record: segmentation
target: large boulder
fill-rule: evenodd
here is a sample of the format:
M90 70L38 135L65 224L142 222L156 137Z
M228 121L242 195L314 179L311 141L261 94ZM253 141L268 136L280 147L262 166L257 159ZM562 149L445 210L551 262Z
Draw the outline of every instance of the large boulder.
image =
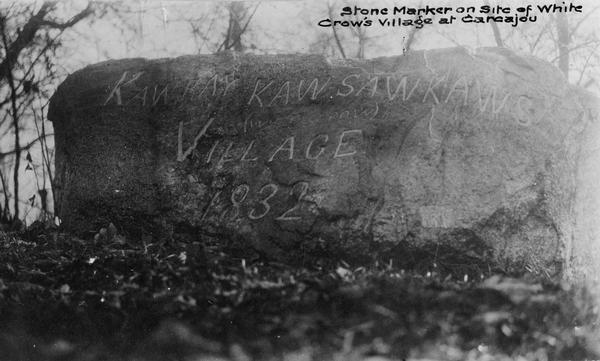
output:
M126 232L141 232L158 223L240 242L267 256L286 261L301 261L308 250L325 246L344 255L366 255L373 245L410 240L418 245L435 243L482 255L491 253L498 262L508 261L536 271L554 274L570 263L585 264L591 248L597 247L597 219L590 216L598 207L597 166L593 161L598 139L597 105L592 97L568 84L558 69L539 59L519 56L504 49L484 48L473 53L461 48L409 52L405 55L367 60L334 60L312 55L259 56L234 54L190 56L158 60L132 59L109 61L87 67L69 76L52 97L48 118L54 122L56 145L56 210L67 228L80 232L110 221Z

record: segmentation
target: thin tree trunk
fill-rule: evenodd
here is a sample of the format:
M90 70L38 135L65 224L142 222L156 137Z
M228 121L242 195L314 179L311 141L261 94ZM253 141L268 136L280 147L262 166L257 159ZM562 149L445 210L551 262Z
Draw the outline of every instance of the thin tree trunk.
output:
M339 51L342 56L343 59L346 59L346 55L338 35L335 26L333 26L332 29L334 38ZM328 3L328 12L331 19L333 19L333 12L332 5Z
M363 35L360 29L358 29L358 45L357 58L360 59L364 59L364 40Z
M51 166L49 149L46 140L46 131L44 123L43 114L42 115L41 124L43 140L42 143L42 153L44 165L46 169L48 178L50 183L51 194L54 195L54 178L52 172ZM48 194L44 185L44 195L40 194L42 198L42 204L44 211L49 212L47 200L47 196Z
M4 206L2 210L2 213L0 217L0 221L3 223L7 223L10 219L9 213L10 203L9 205L8 188L5 178L2 172L0 170L0 181L4 195Z
M222 49L226 50L233 49L238 52L242 52L244 48L241 37L246 31L251 21L257 10L260 3L255 6L253 11L249 16L247 10L247 9L243 2L238 1L230 3L228 8L229 14L229 20L228 27L224 41L216 48L219 53ZM245 23L242 27L242 23L245 19Z
M498 25L494 22L490 22L492 29L495 41L497 46L503 48L504 46L500 32Z
M241 39L243 32L242 27L240 23L242 21L243 15L245 8L242 2L233 2L230 6L230 17L232 20L230 41L231 39L230 48L234 49L235 51L239 52L243 51L243 47Z
M19 218L19 173L21 153L20 140L19 118L17 102L17 95L12 72L13 65L11 60L7 57L6 62L6 70L5 75L10 88L10 93L12 117L12 123L14 134L14 152L15 159L13 177L13 186L14 206L13 219L15 220ZM5 50L9 47L4 25L4 21L2 21L2 39Z
M496 44L499 47L504 47L504 46L501 35L498 25L494 22L490 22ZM488 0L485 0L484 3L485 5L489 6L490 4Z
M568 80L569 72L569 61L570 56L569 51L570 35L568 27L568 19L566 14L562 13L555 14L556 18L556 22L558 39L558 66Z
M413 27L409 30L408 37L404 45L404 52L409 52L407 51L411 50L411 47L414 42L415 36L419 28Z
M15 157L13 177L14 209L13 215L14 219L19 219L19 174L21 155L20 140L19 117L16 100L16 90L14 86L14 80L12 76L12 71L9 71L8 81L10 85L11 91L11 102L13 117L13 121L12 123L14 131Z
M419 30L419 28L415 27L413 27L409 30L408 37L403 45L403 53L405 53L412 49L411 48L415 40L416 35ZM421 0L418 5L419 9L422 6L423 2ZM418 20L418 16L414 16L414 20Z

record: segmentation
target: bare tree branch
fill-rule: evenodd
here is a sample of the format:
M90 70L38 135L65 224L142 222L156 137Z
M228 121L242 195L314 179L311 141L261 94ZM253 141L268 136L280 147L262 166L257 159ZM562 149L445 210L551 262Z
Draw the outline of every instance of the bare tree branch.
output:
M93 10L90 2L88 5L85 9L78 13L66 22L62 23L50 20L43 19L39 24L43 26L47 26L51 28L63 30L73 26L77 24L77 23L93 13Z
M567 47L567 51L570 53L576 52L575 51L586 47L593 44L595 44L599 41L593 40L589 40L571 47ZM556 56L549 61L553 63L556 62L554 61L560 60L560 53Z
M53 132L50 134L42 134L28 143L24 145L15 148L15 149L5 152L0 152L0 160L6 157L7 156L17 153L17 151L21 151L28 150L34 146L37 142L41 142L42 141L47 137L54 136Z
M491 26L496 44L499 47L503 48L504 46L500 31L496 22L489 22ZM484 3L485 5L490 6L489 0L485 0Z
M586 59L583 67L580 73L580 76L576 84L579 85L580 85L582 81L585 74L585 72L589 65L590 61L592 57L596 52L596 51L600 45L600 43L597 43L590 53L590 54Z
M405 42L403 48L403 52L406 52L410 50L415 40L416 35L417 33L420 29L414 26L409 30L408 37ZM418 4L418 8L422 7L423 2L421 0ZM412 20L418 20L419 16L415 16Z
M561 13L556 15L556 27L558 40L557 44L558 48L558 66L568 80L569 72L569 64L570 52L569 47L570 39L570 35L568 27L568 19L566 14ZM560 0L556 0L557 4Z
M570 37L573 37L578 29L585 20L591 15L599 9L600 9L600 5L598 5L587 12L585 16L584 16L578 21L570 32Z
M2 213L0 217L0 221L5 222L9 222L10 220L9 214L10 203L10 199L8 191L9 191L8 186L6 182L6 180L1 170L0 171L0 184L1 182L4 198L4 206L2 210Z
M74 25L81 20L92 13L91 3L83 10L65 23L60 23L47 20L46 17L54 8L57 2L51 1L45 1L42 5L39 11L29 19L18 34L16 40L11 43L6 45L5 50L6 52L4 60L0 63L0 81L7 79L8 73L17 60L22 51L33 41L38 31L44 26L63 30ZM6 19L0 17L0 22L4 23Z
M335 41L338 48L341 54L343 59L347 59L345 52L338 36L335 26L333 26L332 29ZM329 17L333 19L333 9L332 5L328 2L328 9Z
M550 24L550 21L547 21L538 34L538 35L532 45L530 45L530 52L532 52L532 54L539 43L541 39L546 32L547 29Z
M504 47L504 45L500 32L499 28L496 22L490 22L496 44L499 47Z
M254 16L258 8L261 3L259 2L255 7L253 11L242 28L240 34L240 35L245 33L248 26L250 22Z
M229 13L229 23L226 35L224 40L218 48L217 52L224 48L226 50L233 48L237 51L242 51L241 37L246 31L260 4L260 2L255 6L253 12L247 17L245 24L241 28L239 23L245 15L239 18L239 13L241 8L233 8L233 6L238 6L243 7L242 3L236 2L230 4L231 7Z
M14 202L14 217L19 218L19 205L18 201L19 193L19 175L20 157L22 149L20 147L20 140L19 117L17 103L17 93L14 82L12 64L8 64L10 65L7 70L6 78L10 88L10 93L12 117L12 123L14 131L15 157L15 164L13 174L13 189L15 197ZM8 49L8 41L5 24L6 24L3 20L0 26L0 30L4 47L6 49Z

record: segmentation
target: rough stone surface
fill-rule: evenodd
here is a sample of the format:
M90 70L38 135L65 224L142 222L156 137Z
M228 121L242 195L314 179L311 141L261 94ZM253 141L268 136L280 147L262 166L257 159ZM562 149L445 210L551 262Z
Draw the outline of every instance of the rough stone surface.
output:
M534 270L555 273L567 265L594 262L588 251L596 246L595 220L588 215L599 208L595 173L600 172L595 154L600 133L595 99L568 84L560 72L546 62L494 48L479 49L474 54L459 48L411 52L406 55L368 60L331 60L320 56L300 55L257 56L232 54L193 56L157 60L131 59L106 62L90 66L69 76L53 97L48 117L55 123L58 195L57 210L67 228L83 232L96 222L112 221L120 229L136 232L150 224L160 223L195 232L223 235L247 245L268 256L289 261L301 259L306 251L324 243L343 254L367 254L370 245L405 240L421 243L439 242L482 255L490 250L498 262L509 261Z

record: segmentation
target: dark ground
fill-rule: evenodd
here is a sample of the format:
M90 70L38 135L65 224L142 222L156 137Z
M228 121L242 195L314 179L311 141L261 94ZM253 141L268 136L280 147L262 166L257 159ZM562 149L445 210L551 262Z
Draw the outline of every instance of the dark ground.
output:
M81 239L49 230L32 229L18 233L0 233L0 360L187 360L285 360L289 361L328 360L571 360L600 359L600 344L594 320L598 311L586 290L531 274L518 275L464 258L440 257L441 252L393 249L379 261L363 267L351 266L342 261L317 261L309 267L295 267L242 258L239 251L210 240L199 242L169 237L131 241L105 230L93 239Z

